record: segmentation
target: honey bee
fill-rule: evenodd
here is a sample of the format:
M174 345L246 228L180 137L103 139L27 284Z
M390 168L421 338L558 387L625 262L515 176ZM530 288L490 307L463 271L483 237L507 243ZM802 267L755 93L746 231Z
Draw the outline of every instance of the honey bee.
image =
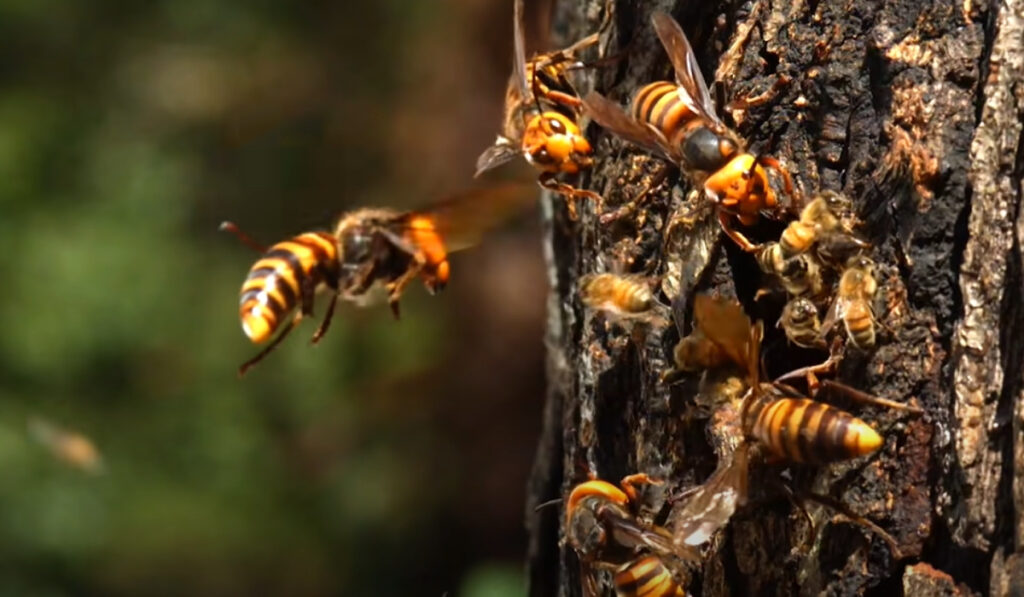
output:
M679 560L696 561L696 552L690 548L677 548L673 546L671 534L664 528L638 520L633 508L637 497L636 485L655 482L643 474L636 474L625 477L618 487L605 481L591 480L573 487L566 504L566 539L579 556L584 596L598 596L598 581L595 574L598 569L613 569L617 595L621 597L636 597L650 595L682 597L686 593L668 565Z
M837 320L842 320L849 340L859 350L867 350L874 346L876 338L874 317L871 303L877 290L877 282L874 277L874 262L866 256L857 256L850 259L839 281L835 299L822 326L823 334L829 330Z
M603 273L585 275L580 280L580 293L581 301L590 308L608 311L621 316L634 316L644 314L648 312L657 305L648 282L639 276Z
M303 233L266 248L253 241L231 222L223 222L221 229L235 233L244 243L264 254L251 268L241 288L239 312L243 331L254 343L264 343L280 328L280 333L256 356L242 364L239 370L240 376L271 352L304 317L312 316L315 293L323 286L331 290L331 298L324 319L312 338L313 343L318 342L328 329L338 298L361 304L369 301L373 290L383 288L394 316L399 317L399 299L407 284L418 276L432 295L445 287L450 277L449 253L475 244L484 230L508 216L511 208L523 205L532 198L520 185L506 185L467 193L439 204L429 211L398 211L385 208L363 208L342 215L333 233L320 231ZM289 321L282 326L282 321L294 312Z
M811 295L816 296L822 292L823 282L821 271L817 261L807 253L800 253L787 257L781 242L772 242L764 245L756 253L756 259L761 269L766 273L776 276L787 293L793 296Z
M798 346L809 348L824 348L821 332L821 326L817 306L809 299L802 297L797 297L790 300L783 309L778 325L782 327L789 341Z
M581 66L576 57L577 53L598 41L596 33L562 50L534 55L530 60L526 59L523 29L523 1L514 0L514 42L513 71L507 88L502 129L494 144L482 152L476 162L476 177L521 155L541 173L538 181L542 187L567 196L570 214L575 215L575 198L587 198L600 201L600 194L579 189L555 179L558 174L574 175L591 166L593 149L578 125L582 103L567 76L568 68Z
M676 77L676 82L661 81L648 84L635 93L629 115L616 103L593 91L583 99L584 109L597 123L626 140L662 155L677 165L703 186L703 192L717 204L719 221L725 233L745 251L752 252L758 247L732 226L734 218L746 227L757 222L761 212L778 212L779 202L768 173L771 169L782 177L786 193L792 195L792 183L788 172L777 159L750 154L738 135L724 125L716 113L710 94L688 40L677 22L666 13L656 12L652 17L653 26L673 65Z
M855 219L852 214L852 206L846 196L825 190L804 207L798 220L791 222L783 232L778 243L785 258L810 251L812 247L816 248L819 259L828 264L843 263L850 257L867 249L870 245L853 234Z
M28 431L30 436L52 453L54 457L68 465L88 473L96 474L103 472L103 458L94 443L87 437L80 433L59 427L51 422L37 418L31 418L28 423Z

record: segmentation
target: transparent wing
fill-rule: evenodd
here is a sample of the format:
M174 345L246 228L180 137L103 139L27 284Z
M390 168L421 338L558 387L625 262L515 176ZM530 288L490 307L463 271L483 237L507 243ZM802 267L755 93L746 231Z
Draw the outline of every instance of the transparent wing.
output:
M715 124L719 129L724 127L716 113L709 90L701 72L690 43L678 23L669 14L659 11L652 14L652 24L673 65L676 75L676 80L684 92L681 96L690 108L698 115Z
M674 322L680 339L685 338L687 334L684 328L684 324L686 316L686 312L688 304L685 292L681 291L672 301L671 306Z
M507 163L520 155L520 150L505 139L499 138L494 144L483 151L478 158L476 164L476 171L473 177L478 177L487 171L495 168Z
M523 21L524 15L523 0L515 0L514 7L514 43L513 66L513 76L520 92L520 98L525 98L531 97L530 86L526 70L526 62Z
M478 244L486 233L524 211L536 201L538 195L535 184L510 183L472 190L447 197L424 210L404 213L395 220L396 228L406 230L411 222L418 221L418 226L423 227L423 217L430 222L441 237L448 252L456 252Z
M841 321L846 311L847 299L836 297L830 307L822 321L819 333L819 337L824 339L834 326Z
M664 528L644 524L632 518L627 518L610 511L604 510L598 514L603 526L609 530L612 536L612 543L629 548L644 548L659 554L676 554L677 550L673 544L672 537Z
M746 445L741 445L734 453L731 461L721 465L707 481L690 494L687 500L673 515L675 522L673 532L675 546L695 548L707 541L717 531L728 523L737 508L746 499L747 489L748 461Z

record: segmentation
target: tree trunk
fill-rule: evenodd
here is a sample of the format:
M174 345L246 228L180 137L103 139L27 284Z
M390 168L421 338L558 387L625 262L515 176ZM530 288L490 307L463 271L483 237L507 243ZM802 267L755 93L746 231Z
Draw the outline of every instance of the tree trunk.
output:
M614 64L588 71L582 92L594 88L624 105L645 82L672 79L671 68L649 22L655 9L668 11L683 25L706 75L714 73L726 99L754 97L779 83L771 100L744 112L721 111L753 149L784 160L806 196L827 188L852 197L874 251L879 289L874 306L880 325L877 347L868 353L846 352L837 379L863 391L924 408L924 415L844 404L885 436L885 446L873 456L823 467L752 466L750 500L711 542L688 590L696 595L801 594L1004 595L1024 588L1024 386L1024 322L1020 211L1024 101L1024 0L982 6L969 0L822 0L787 2L760 0L744 4L617 0L612 27L601 36L603 55L625 54ZM673 325L628 325L582 307L577 297L578 276L595 271L637 272L660 278L661 301L710 290L737 296L751 317L765 321L764 361L771 374L823 358L820 353L792 348L775 326L783 301L753 298L764 281L752 258L724 239L710 216L665 236L665 223L687 205L691 182L674 167L592 125L587 133L596 143L596 165L583 185L604 195L606 212L623 207L650 187L641 204L610 225L599 224L595 210L582 208L579 221L569 221L562 198L545 197L546 249L551 287L547 336L549 393L527 507L531 595L580 595L577 557L562 541L562 510L534 506L561 497L591 472L611 482L636 471L667 481L652 499L651 516L664 521L672 496L705 480L717 463L707 440L707 421L690 410L696 377L671 388L660 381L679 335ZM556 30L571 41L597 29L603 14L603 0L562 0L555 17ZM808 519L779 488L830 495L889 532L899 546L896 553L875 533L828 508L805 503ZM765 221L750 232L762 240L777 236L782 226Z

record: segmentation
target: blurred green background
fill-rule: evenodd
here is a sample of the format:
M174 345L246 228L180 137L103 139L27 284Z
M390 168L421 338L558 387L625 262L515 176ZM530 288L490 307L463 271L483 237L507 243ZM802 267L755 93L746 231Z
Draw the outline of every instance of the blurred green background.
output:
M0 245L3 249L0 322L0 595L523 595L523 497L539 425L543 388L542 328L545 286L539 238L531 217L453 260L453 284L437 298L414 286L403 301L403 321L395 323L385 306L362 310L342 304L325 339L314 348L307 341L318 323L306 320L278 350L240 381L235 368L256 351L238 327L238 287L257 256L216 227L228 218L265 243L331 225L341 211L364 205L419 206L469 184L475 157L496 134L511 48L511 0L320 2L209 0L71 2L4 0L0 2ZM61 462L26 430L33 417L88 435L103 454L104 472L92 475ZM545 7L531 6L535 23Z

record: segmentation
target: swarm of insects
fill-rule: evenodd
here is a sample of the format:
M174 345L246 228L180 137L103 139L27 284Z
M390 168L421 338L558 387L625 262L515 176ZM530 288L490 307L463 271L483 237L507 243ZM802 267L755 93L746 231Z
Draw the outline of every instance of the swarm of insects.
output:
M777 290L787 299L777 323L791 344L804 348L833 351L825 362L767 380L761 356L764 322L754 323L738 302L697 294L693 302L693 331L686 331L688 293L679 292L671 310L680 337L672 352L674 367L661 378L667 383L691 373L700 373L699 388L689 399L708 416L707 432L718 464L712 474L680 496L667 521L642 515L638 487L657 483L642 472L625 477L618 486L594 478L572 486L565 498L564 541L578 557L583 595L599 595L603 572L610 572L613 590L621 597L685 596L691 568L701 563L701 547L713 539L748 499L748 472L766 462L821 465L868 456L881 448L885 440L867 421L818 399L823 386L856 399L893 408L913 410L829 380L819 385L816 375L832 371L842 354L837 336L829 347L830 332L837 329L851 347L867 351L876 344L876 324L872 305L878 289L870 244L861 237L850 198L827 190L798 205L790 172L777 159L751 152L742 139L719 118L691 46L679 24L669 14L654 12L652 25L673 66L676 80L651 82L633 93L629 110L593 91L581 99L569 76L583 65L579 56L599 40L596 32L561 50L526 56L522 0L514 0L513 71L507 86L501 133L476 161L476 177L521 155L539 171L539 186L567 197L569 213L575 218L575 199L602 200L599 194L559 180L560 176L575 176L593 166L593 145L583 134L582 117L588 116L611 133L669 160L699 188L695 197L716 210L703 212L715 242L705 241L702 254L710 254L722 230L771 281L757 296ZM477 243L482 232L502 221L530 197L517 186L467 193L415 212L368 207L343 214L333 231L305 232L264 248L227 221L221 226L261 253L242 285L239 310L243 332L255 343L270 343L240 368L240 374L269 354L303 318L312 316L316 291L326 286L331 299L313 342L326 334L338 299L362 305L380 290L397 318L402 291L418 277L430 294L441 291L450 280L449 254ZM617 317L640 319L659 331L668 326L652 277L594 272L578 279L579 301L587 308ZM799 217L787 223L777 240L757 245L736 227L755 227L763 216L778 220L799 209ZM702 267L686 264L676 268L677 277L696 287ZM57 447L62 436L51 430L37 433L45 444ZM895 544L877 525L844 511L850 517ZM672 268L666 264L661 286L664 296L677 295L664 289ZM786 382L806 378L806 393ZM666 232L684 218L667 216ZM626 271L625 263L616 263L612 271Z
M821 348L826 345L825 336L838 320L842 322L849 344L860 350L866 350L874 346L875 325L871 302L877 289L871 259L866 255L872 246L856 234L857 219L853 214L852 204L845 195L832 192L822 192L804 207L798 219L788 224L777 242L766 243L756 254L758 263L765 273L772 275L790 298L778 322L792 343L799 346ZM834 285L834 299L824 322L820 320L819 307L829 300Z
M570 213L575 214L575 198L587 198L600 201L600 195L556 180L559 174L575 175L592 166L592 146L582 133L579 123L581 102L569 78L569 70L582 66L577 57L578 53L597 42L598 34L593 34L561 50L533 55L530 59L526 58L523 27L523 1L514 0L514 40L513 71L508 84L501 130L494 144L481 153L476 163L476 177L521 155L541 173L538 181L541 186L568 197Z

